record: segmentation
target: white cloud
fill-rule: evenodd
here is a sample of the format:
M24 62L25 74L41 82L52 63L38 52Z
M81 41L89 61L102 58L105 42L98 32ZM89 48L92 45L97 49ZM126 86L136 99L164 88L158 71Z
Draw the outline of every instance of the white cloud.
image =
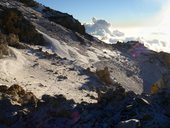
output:
M162 21L158 26L152 27L146 27L130 28L126 29L126 32L124 28L120 31L112 27L111 23L108 22L104 20L98 20L94 18L92 19L92 23L88 24L85 24L86 32L94 36L107 43L109 43L113 44L118 42L119 41L126 42L134 40L139 41L144 44L148 48L158 52L162 51L170 53L170 26L169 28L170 21L170 19L168 23L166 20L167 12L162 10L159 14L158 16L160 17L161 16L164 14L165 18L165 19L162 19ZM168 10L170 10L169 8ZM166 25L165 23L166 22Z
M86 32L106 42L107 43L112 43L110 42L114 43L116 41L117 43L118 39L115 38L120 38L124 36L124 33L121 32L115 29L113 29L112 24L106 21L101 19L99 20L95 19L97 18L92 18L92 23L86 24L88 23L84 24L86 29Z
M158 13L145 22L146 26L140 26L132 28L124 28L114 29L111 23L108 22L104 20L97 20L94 18L92 19L92 23L90 24L85 24L86 29L87 33L88 33L106 42L107 43L115 43L118 41L122 41L126 42L132 40L137 40L141 42L150 49L154 50L159 52L162 51L170 53L170 7L170 0L153 0L151 1L158 2L162 7L159 13ZM150 26L147 25L150 24Z

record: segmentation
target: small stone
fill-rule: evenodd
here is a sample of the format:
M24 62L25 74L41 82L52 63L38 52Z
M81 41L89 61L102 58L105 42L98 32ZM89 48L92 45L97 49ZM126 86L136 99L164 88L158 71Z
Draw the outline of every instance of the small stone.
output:
M150 104L146 99L142 98L136 98L135 100L137 104L142 105L150 105Z
M114 128L138 128L140 125L140 121L136 119L129 119L131 120L122 121Z
M60 75L56 78L58 78L58 81L62 81L63 80L68 79L67 76Z

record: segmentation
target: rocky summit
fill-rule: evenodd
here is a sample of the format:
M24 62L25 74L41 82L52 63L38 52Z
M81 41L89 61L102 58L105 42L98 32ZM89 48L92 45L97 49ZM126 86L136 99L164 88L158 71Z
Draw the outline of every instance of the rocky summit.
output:
M1 0L0 3L0 128L170 128L170 54L162 52L158 53L147 48L140 41L130 41L126 43L117 42L116 44L107 44L92 36L86 33L84 25L83 25L71 15L54 10L39 3L33 0Z

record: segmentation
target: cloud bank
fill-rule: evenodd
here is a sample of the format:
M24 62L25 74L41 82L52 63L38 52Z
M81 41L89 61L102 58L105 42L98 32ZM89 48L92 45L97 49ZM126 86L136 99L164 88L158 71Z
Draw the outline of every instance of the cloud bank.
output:
M107 43L115 43L125 35L123 32L116 30L114 30L111 24L112 23L110 23L106 21L101 19L99 20L95 19L97 18L92 18L92 23L86 24L88 23L84 24L86 29L86 32L100 39L101 40L106 42Z
M162 18L160 24L154 27L142 27L137 28L136 27L134 32L133 30L134 28L130 28L126 29L126 31L122 29L121 31L113 28L111 23L110 23L105 20L100 19L92 18L92 21L93 22L84 24L86 29L86 32L90 34L107 43L112 44L117 43L118 41L127 43L126 42L134 40L142 43L147 47L152 50L159 52L162 51L170 53L170 19L168 15L166 14L170 14L170 6L163 8L161 12L159 13L158 18Z

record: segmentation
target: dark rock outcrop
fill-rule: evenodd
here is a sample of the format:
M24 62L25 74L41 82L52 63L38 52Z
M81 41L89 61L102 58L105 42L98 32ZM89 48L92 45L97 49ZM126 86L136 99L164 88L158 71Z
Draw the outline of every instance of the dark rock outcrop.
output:
M0 28L1 28L3 33L8 34L12 34L10 33L17 35L19 37L19 41L30 44L34 44L43 45L45 44L45 41L42 35L37 32L35 28L31 23L30 21L26 20L20 11L19 11L15 8L8 8L0 6L1 11L0 12Z
M77 104L72 100L67 100L64 96L60 95L52 96L44 95L40 101L36 99L34 95L25 91L24 89L17 85L14 85L9 88L5 86L0 86L0 125L9 126L14 126L18 128L35 128L39 127L44 128L54 128L58 127L63 128L67 127L82 128L97 128L101 127L132 128L141 128L145 127L154 128L168 128L170 124L169 108L170 104L170 89L162 89L158 93L149 96L144 94L140 95L137 95L132 92L126 92L122 87L117 85L113 88L107 87L102 89L100 94L100 98L97 103L89 104L84 102ZM38 105L35 111L35 105L38 101Z
M18 85L12 85L12 86L8 88L7 86L3 85L1 85L0 88L0 125L12 126L16 123L22 118L26 115L28 114L36 108L38 101L38 100L34 95L34 94L30 92L26 92L23 88Z
M37 2L36 2L33 0L18 0L18 1L23 3L27 6L31 7L35 7L38 6Z
M10 49L8 47L8 42L9 36L7 36L3 34L0 32L0 58L3 58L5 56L10 56L12 53Z
M169 53L161 52L159 53L160 59L170 70L170 54Z
M81 34L85 34L85 29L84 25L80 25L82 24L77 20L73 18L73 16L66 13L64 13L57 11L54 10L49 8L50 7L45 7L45 9L43 9L44 15L46 17L51 21L52 21L65 27L66 28L67 28L73 31L77 32Z

